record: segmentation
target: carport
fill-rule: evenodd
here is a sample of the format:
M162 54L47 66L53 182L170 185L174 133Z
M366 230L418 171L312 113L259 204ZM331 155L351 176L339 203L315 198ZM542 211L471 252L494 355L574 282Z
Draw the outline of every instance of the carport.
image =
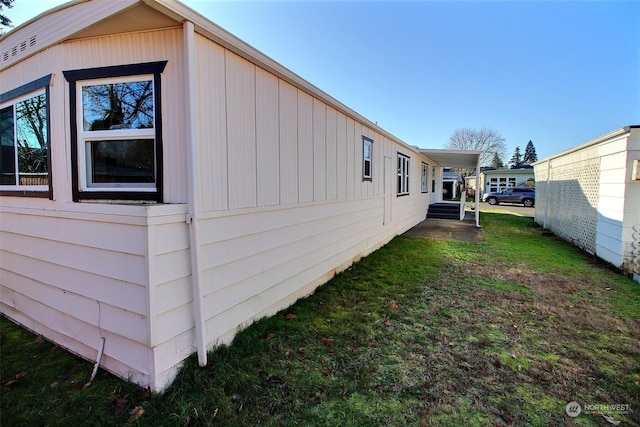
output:
M480 167L480 159L481 151L465 150L428 149L420 149L420 152L423 153L435 162L441 167L446 167L473 170L474 175L470 175L476 177L476 183L478 182L478 178ZM479 192L476 188L474 199L475 205L474 211L475 215L475 223L476 227L480 227L479 220ZM465 198L464 192L460 204L460 209L464 211Z

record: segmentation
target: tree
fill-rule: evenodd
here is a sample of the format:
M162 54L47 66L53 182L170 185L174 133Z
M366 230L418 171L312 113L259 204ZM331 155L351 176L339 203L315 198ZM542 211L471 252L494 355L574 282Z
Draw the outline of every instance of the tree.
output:
M491 165L493 159L495 155L503 155L506 150L505 140L498 132L492 129L484 127L478 130L467 128L456 129L450 137L445 147L449 149L460 150L467 150L480 151L480 165L485 166Z
M515 149L511 159L509 162L510 168L513 169L517 167L521 164L522 164L522 157L519 146L518 145Z
M529 165L537 161L538 159L536 152L535 146L533 144L531 140L530 139L526 146L523 158L523 163Z
M11 20L6 16L2 12L3 8L5 7L9 9L13 7L12 2L13 4L14 0L0 0L0 35L4 34L4 28L9 28L13 25L11 25Z
M491 166L492 167L496 169L502 169L504 168L504 164L498 153L494 153L494 156L492 161Z

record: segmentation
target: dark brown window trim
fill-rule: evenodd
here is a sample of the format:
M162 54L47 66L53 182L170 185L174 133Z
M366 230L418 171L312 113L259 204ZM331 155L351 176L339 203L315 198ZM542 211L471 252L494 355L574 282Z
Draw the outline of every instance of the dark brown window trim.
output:
M161 75L168 61L153 62L103 67L75 70L63 71L65 78L69 83L70 121L71 149L72 185L73 200L77 202L83 200L127 200L163 202L163 163L161 83ZM155 140L156 170L156 190L152 192L136 191L121 192L115 191L79 191L79 162L85 161L78 159L78 146L76 96L76 81L106 78L114 78L138 75L153 74L154 88Z
M46 98L47 136L48 145L47 150L48 186L48 191L36 191L23 189L11 190L4 190L0 191L0 196L28 197L47 198L53 201L53 188L51 160L51 136L50 113L50 83L52 78L52 74L50 74L21 86L0 94L0 103L2 103L40 89L44 89Z

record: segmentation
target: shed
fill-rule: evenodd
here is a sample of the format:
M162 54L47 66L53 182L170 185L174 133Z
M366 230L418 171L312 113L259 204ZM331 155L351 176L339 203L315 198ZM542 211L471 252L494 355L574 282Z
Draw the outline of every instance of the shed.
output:
M424 219L429 205L442 197L425 184L441 174L443 164L402 141L184 5L174 0L75 1L54 8L0 38L0 120L2 140L0 156L0 309L4 315L119 376L161 391L171 382L186 357L197 352L200 365L207 363L207 350L231 340L239 328L290 305L345 268Z
M626 126L578 146L549 157L534 164L536 184L536 202L535 221L564 239L633 275L635 280L640 282L640 126Z

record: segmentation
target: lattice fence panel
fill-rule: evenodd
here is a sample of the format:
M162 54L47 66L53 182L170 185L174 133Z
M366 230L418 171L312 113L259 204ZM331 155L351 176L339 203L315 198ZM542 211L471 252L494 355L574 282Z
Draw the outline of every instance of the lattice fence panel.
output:
M598 157L551 168L550 173L549 188L545 189L549 192L549 217L548 228L556 234L570 241L574 244L590 252L595 252L600 169Z

